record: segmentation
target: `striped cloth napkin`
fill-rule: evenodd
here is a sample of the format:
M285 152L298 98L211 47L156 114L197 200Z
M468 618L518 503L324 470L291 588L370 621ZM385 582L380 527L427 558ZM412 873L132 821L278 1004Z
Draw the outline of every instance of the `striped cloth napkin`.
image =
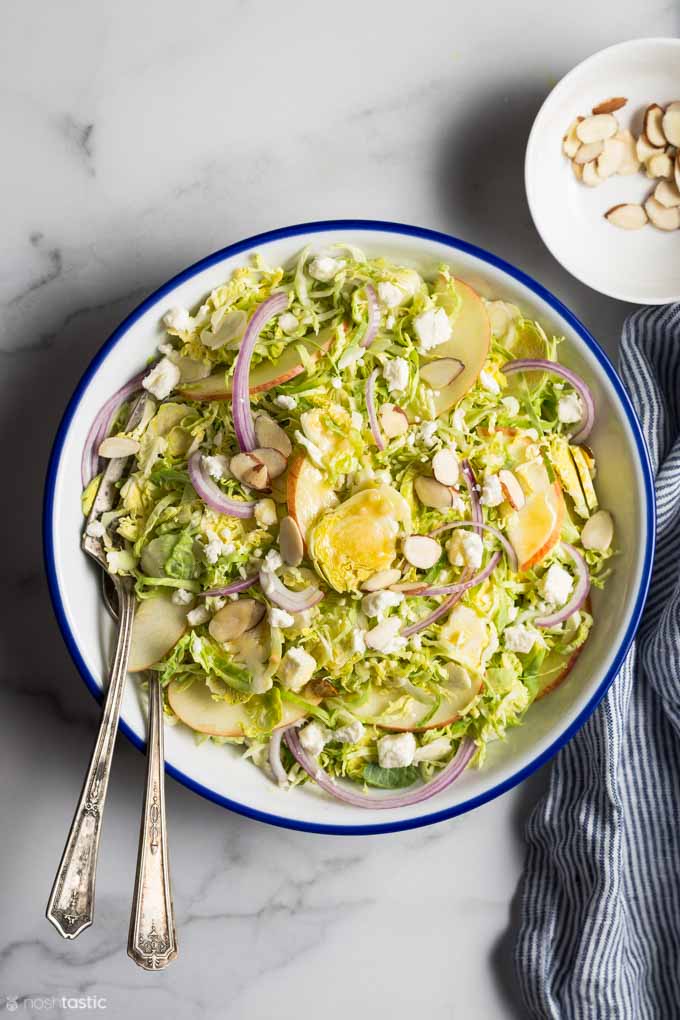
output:
M637 636L623 667L599 708L555 760L547 792L534 810L527 827L528 850L520 889L521 917L514 964L529 1016L546 1020L667 1020L680 1017L680 305L638 310L624 323L619 370L641 421L656 478L658 540L650 595Z

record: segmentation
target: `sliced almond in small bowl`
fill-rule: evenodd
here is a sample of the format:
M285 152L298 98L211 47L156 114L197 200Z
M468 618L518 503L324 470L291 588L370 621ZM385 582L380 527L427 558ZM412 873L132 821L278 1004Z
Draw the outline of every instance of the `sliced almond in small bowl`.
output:
M275 421L265 414L258 414L254 421L254 427L255 433L258 443L261 448L270 448L279 451L284 457L288 458L292 451L292 444L286 433Z
M584 165L596 159L600 155L604 148L604 144L602 140L598 140L591 143L581 145L577 152L573 158L573 162L578 165Z
M670 180L673 176L673 162L670 156L665 153L661 153L653 156L647 161L647 173L649 177Z
M230 603L217 612L212 618L208 626L209 633L216 641L221 642L234 640L257 625L262 619L265 613L265 605L253 599L245 598Z
M454 452L450 449L444 449L437 452L432 459L432 467L434 476L436 480L445 486L452 486L456 485L459 475L459 465L458 460Z
M401 572L395 568L381 570L374 574L361 584L361 590L368 592L372 592L388 588L397 583L401 577Z
M620 204L611 208L605 213L605 217L609 222L618 227L628 230L636 230L642 228L648 221L648 217L644 209L641 205L633 204Z
M603 151L597 159L597 172L600 178L605 178L617 173L624 160L626 149L625 143L620 139L613 137L605 141Z
M576 135L582 143L587 144L605 140L611 137L617 133L619 126L617 119L611 114L597 114L583 119L576 127Z
M654 196L659 203L666 207L674 207L680 205L680 191L674 181L661 180L654 190Z
M297 566L302 562L304 551L304 543L298 526L294 518L290 516L286 516L280 521L279 540L279 545L281 556L285 563L291 566Z
M454 379L464 371L465 365L459 360L455 358L442 358L430 362L424 365L420 369L420 375L421 379L434 389L442 389L449 385Z
M129 437L119 436L112 436L103 440L98 449L98 455L103 458L108 459L127 457L135 454L140 450L140 445L138 441Z
M583 183L589 187L594 187L598 186L603 182L603 178L599 175L596 162L592 161L584 165L583 172Z
M658 104L654 103L649 106L645 112L643 123L644 134L651 145L657 147L665 147L667 140L662 126L664 111Z
M624 97L612 97L603 101L591 109L593 115L604 114L611 114L625 106L628 100Z
M408 419L404 411L398 406L391 404L383 404L379 412L380 425L385 436L390 439L406 433L409 427Z
M640 161L637 154L635 138L629 130L627 129L618 132L613 138L624 143L624 157L617 171L618 175L631 175L637 173L640 167Z
M414 484L414 489L417 496L421 503L425 506L436 509L442 509L452 507L454 498L454 492L451 488L444 485L439 482L434 478L422 475L416 478Z
M403 555L410 564L418 569L428 570L439 560L442 551L441 546L436 540L428 536L420 535L411 535L403 542Z
M562 146L564 154L571 159L576 153L581 143L576 133L576 129L579 123L583 118L578 116L572 123L563 138Z
M498 476L503 494L512 507L517 510L524 506L525 500L524 492L520 483L516 477L511 471L503 469L499 472Z
M636 151L638 158L641 163L646 163L652 156L664 154L665 149L665 145L660 147L651 145L645 134L641 134L638 138L636 144Z
M676 101L669 104L666 108L662 118L662 131L667 141L672 145L680 147L680 102Z
M651 223L659 229L666 231L672 231L680 228L680 207L673 207L669 208L664 206L653 197L649 197L645 203L645 210Z
M583 174L583 165L579 164L572 160L571 165L574 175L579 182L582 182Z

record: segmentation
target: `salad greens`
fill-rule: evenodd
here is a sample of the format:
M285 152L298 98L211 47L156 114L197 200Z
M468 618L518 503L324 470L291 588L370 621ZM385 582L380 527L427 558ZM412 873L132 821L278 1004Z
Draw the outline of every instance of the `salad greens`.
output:
M269 771L267 752L275 728L298 724L299 743L328 775L366 788L405 789L446 769L465 739L474 742L476 764L482 764L490 744L527 718L530 705L566 677L594 622L587 589L604 587L612 554L611 517L597 505L595 460L587 446L570 442L584 416L584 390L557 374L560 341L510 303L484 300L444 265L427 281L416 270L344 245L318 254L305 249L289 267L271 267L259 256L211 293L199 308L169 310L160 360L144 381L148 403L135 432L124 433L125 407L117 414L111 433L135 440L137 448L114 510L102 517L109 569L133 577L138 600L154 601L156 636L167 628L167 652L159 661L144 661L144 625L137 628L138 657L163 683L167 719L186 723L200 738L240 745L253 761ZM275 294L287 295L286 310L267 321L255 341L249 377L251 412L279 447L241 451L230 398L235 366L254 311ZM298 755L276 741L274 776L294 785L310 780ZM406 537L429 536L428 559L405 556ZM100 474L83 487L83 512L90 513ZM540 366L505 374L504 366L520 358ZM235 502L248 517L220 511L220 500Z

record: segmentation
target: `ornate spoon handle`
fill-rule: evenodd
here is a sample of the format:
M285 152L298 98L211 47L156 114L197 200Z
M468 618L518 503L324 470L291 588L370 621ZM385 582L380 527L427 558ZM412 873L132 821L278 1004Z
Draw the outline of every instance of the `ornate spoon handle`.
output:
M48 903L46 916L64 938L73 939L92 924L94 911L95 883L98 850L102 819L119 718L120 706L126 678L135 608L135 597L128 584L116 578L119 609L119 629L115 653L99 731L86 777Z
M148 970L162 969L177 957L178 951L169 869L164 787L163 716L161 685L153 676L149 682L149 724L147 781L141 822L138 858L128 943L128 955L141 967Z

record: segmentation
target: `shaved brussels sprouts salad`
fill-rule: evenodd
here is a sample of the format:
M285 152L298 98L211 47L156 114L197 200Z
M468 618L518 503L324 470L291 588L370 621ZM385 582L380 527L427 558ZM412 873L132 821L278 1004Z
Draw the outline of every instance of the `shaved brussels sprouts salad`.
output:
M342 245L319 253L304 249L289 267L272 267L256 256L194 309L172 308L164 317L165 338L156 361L109 400L91 426L83 456L85 533L102 541L110 571L132 578L138 602L129 671L161 680L167 722L186 724L198 739L233 745L283 788L313 781L338 799L366 808L400 807L432 796L457 778L472 759L481 766L489 743L526 720L529 706L565 679L593 624L589 590L605 583L613 550L613 518L597 504L594 456L585 444L596 412L586 383L558 361L560 341L508 302L486 300L442 264L431 280L411 268ZM106 459L128 457L115 509L98 517L91 512ZM125 432L131 397L141 393L145 402L137 426Z

